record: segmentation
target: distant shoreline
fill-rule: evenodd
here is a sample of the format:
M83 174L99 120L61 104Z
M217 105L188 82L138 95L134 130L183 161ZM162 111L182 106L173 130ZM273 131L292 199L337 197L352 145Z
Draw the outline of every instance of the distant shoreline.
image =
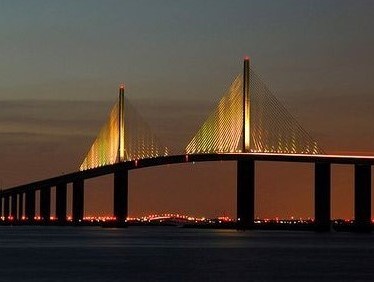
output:
M215 221L213 222L179 222L171 220L142 222L138 221L123 222L109 221L91 221L85 220L80 222L76 222L68 221L64 223L53 221L46 222L38 221L4 221L0 222L0 226L78 226L100 226L104 228L125 228L135 226L146 226L150 227L165 226L193 229L223 229L242 230L242 228L238 228L236 221L222 222ZM306 221L292 220L257 220L254 225L246 230L273 230L296 231L316 231L314 222L310 220ZM374 226L372 223L369 230L361 230L353 221L337 220L332 220L330 231L345 232L370 232L374 230Z

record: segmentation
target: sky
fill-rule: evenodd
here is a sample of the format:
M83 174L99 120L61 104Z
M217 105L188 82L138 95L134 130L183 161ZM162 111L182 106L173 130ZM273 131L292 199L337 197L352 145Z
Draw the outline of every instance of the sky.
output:
M160 138L176 153L181 152L241 69L243 55L250 55L252 66L287 108L328 153L374 155L374 80L374 57L372 53L374 49L374 1L319 0L203 1L150 1L107 1L5 0L0 2L0 188L5 188L77 170L80 164L117 98L117 87L123 81L126 85L126 94ZM210 163L151 168L130 172L129 215L134 216L152 213L179 212L200 216L235 215L236 195L235 189L236 163ZM256 167L256 215L260 217L313 217L313 166L259 162ZM333 166L332 193L332 217L349 218L353 216L353 168L348 166ZM112 177L108 176L86 182L86 215L99 215L110 214L112 210Z

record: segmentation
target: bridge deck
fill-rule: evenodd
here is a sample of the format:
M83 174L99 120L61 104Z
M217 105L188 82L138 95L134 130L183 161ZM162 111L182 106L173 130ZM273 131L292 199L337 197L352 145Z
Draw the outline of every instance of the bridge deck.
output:
M172 164L178 164L196 162L225 161L250 160L258 161L275 162L321 163L340 164L359 164L374 165L374 157L370 156L354 156L332 155L317 155L295 154L283 154L261 153L217 153L213 154L198 154L184 155L166 156L129 161L82 171L75 172L38 181L9 188L2 191L2 195L14 193L22 193L29 189L40 189L44 187L50 187L66 183L71 183L77 180L88 179L110 174L121 169L133 170L134 169Z

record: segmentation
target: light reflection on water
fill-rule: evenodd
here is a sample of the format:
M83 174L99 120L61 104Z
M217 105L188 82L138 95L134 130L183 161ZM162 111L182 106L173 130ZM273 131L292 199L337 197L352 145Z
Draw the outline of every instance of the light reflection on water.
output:
M268 231L255 231L239 232L232 230L201 230L170 227L132 227L125 229L105 229L98 227L0 227L0 281L160 281L211 281L282 280L289 281L312 280L338 281L357 280L374 281L374 234L335 233L321 234L310 232Z

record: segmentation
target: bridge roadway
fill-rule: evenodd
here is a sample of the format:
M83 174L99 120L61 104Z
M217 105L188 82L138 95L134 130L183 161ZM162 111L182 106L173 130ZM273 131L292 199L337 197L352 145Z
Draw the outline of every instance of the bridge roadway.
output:
M21 219L23 214L23 199L25 195L25 218L31 222L35 216L35 192L40 189L40 213L42 220L49 221L50 215L51 187L56 187L56 218L62 222L66 221L66 192L68 183L73 183L73 221L83 220L84 208L84 180L114 173L114 216L120 221L126 219L128 206L128 170L172 164L219 161L237 161L237 219L239 228L248 229L252 228L254 220L255 161L315 163L315 221L316 229L322 231L330 231L331 209L331 164L338 164L354 165L355 169L354 199L355 205L355 221L358 230L369 231L371 220L371 167L374 163L374 157L366 156L318 155L294 154L250 153L217 153L213 154L199 154L166 156L136 160L113 164L83 171L79 171L13 187L2 191L0 195L0 214L5 218Z

